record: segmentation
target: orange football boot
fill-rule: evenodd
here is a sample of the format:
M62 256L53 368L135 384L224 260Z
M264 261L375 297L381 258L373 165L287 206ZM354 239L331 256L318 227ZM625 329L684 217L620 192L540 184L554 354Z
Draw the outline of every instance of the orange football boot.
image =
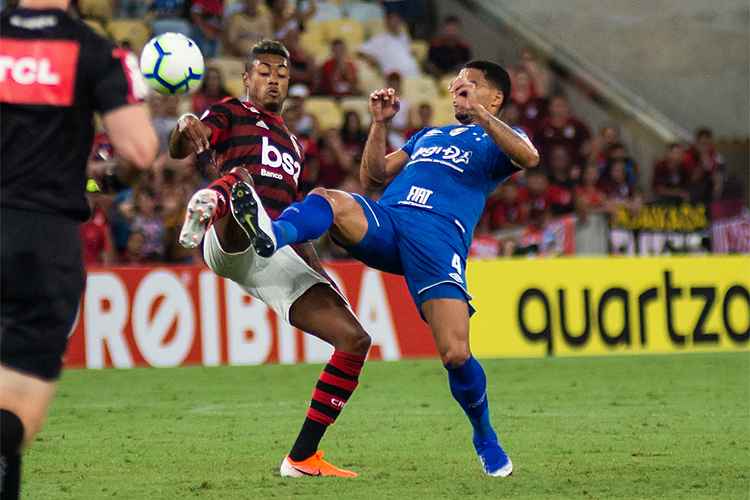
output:
M280 467L280 476L285 477L325 476L332 477L358 477L357 473L336 467L323 459L324 451L317 451L314 455L302 461L297 462L292 460L289 456L285 457Z

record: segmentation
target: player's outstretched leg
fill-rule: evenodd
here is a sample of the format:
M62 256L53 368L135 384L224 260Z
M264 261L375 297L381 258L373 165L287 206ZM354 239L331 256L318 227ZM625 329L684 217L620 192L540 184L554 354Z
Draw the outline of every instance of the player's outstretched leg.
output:
M370 338L343 300L330 286L321 284L311 288L293 304L290 314L290 320L293 325L320 338L333 346L335 350L316 383L306 418L301 430L289 454L282 462L280 469L281 476L288 477L320 476L357 477L357 473L335 467L323 459L323 452L317 448L328 427L333 424L357 387L360 373L370 346Z
M422 311L431 328L442 361L447 370L451 393L466 414L473 428L473 445L487 475L498 477L508 477L512 472L513 467L511 461L502 448L491 424L486 387L486 376L479 362L471 355L469 347L469 318L468 305L464 300L439 298L426 301L422 306ZM453 285L441 285L455 288Z
M240 193L250 195L245 201L241 216L234 215L246 231L258 255L269 258L278 248L288 245L314 240L323 235L334 224L334 213L331 199L337 195L328 195L329 191L321 188L316 188L301 201L293 204L286 208L276 220L272 221L267 215L261 204L260 199L251 186L247 192ZM349 196L341 191L338 195ZM233 195L233 204L238 204Z
M224 217L229 212L229 202L233 186L239 181L246 181L251 177L239 167L234 169L229 173L214 181L207 187L196 192L191 198L187 207L184 221L179 238L179 243L186 248L196 248L201 242L210 224L215 221Z

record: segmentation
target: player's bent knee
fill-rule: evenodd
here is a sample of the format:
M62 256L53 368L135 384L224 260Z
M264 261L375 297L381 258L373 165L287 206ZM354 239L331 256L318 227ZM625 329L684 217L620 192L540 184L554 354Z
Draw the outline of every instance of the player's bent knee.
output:
M469 358L471 354L468 346L462 345L454 345L456 346L451 346L441 351L440 354L442 363L446 366L452 368L458 367L464 364Z
M340 336L340 341L337 343L336 348L352 354L364 355L368 352L372 342L368 333L359 325L351 325L351 328L347 328Z

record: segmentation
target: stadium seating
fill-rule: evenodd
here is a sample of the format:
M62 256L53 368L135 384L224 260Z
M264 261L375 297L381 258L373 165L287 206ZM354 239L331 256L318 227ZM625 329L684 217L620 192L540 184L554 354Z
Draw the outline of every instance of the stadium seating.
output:
M139 53L151 36L151 28L143 22L138 20L122 19L115 19L108 24L107 29L111 36L117 43L121 43L125 41L129 42L134 52Z
M384 11L382 7L376 3L360 2L349 2L343 9L345 14L347 14L349 18L359 21L362 23L366 24L372 21L382 21L384 17Z
M338 38L343 39L349 49L355 49L360 46L365 39L365 30L362 24L358 21L351 19L335 19L319 23L324 35L324 39L329 43L333 40Z
M343 113L351 110L357 112L364 127L369 126L370 120L370 115L368 102L368 98L364 97L350 97L344 98L340 101L340 107Z
M404 79L402 86L402 93L404 97L414 103L425 100L431 100L438 97L439 93L435 83L434 79L428 76L418 76Z
M242 81L242 75L246 69L244 63L240 58L223 57L211 59L208 63L211 66L217 68L222 75L226 88L233 96L238 97L244 95L244 87Z
M412 53L419 63L422 64L427 58L429 46L428 42L421 40L413 40L411 43L411 49Z
M368 39L374 35L385 31L385 24L382 18L375 18L367 20L363 23L367 37Z
M455 79L456 75L452 74L448 74L440 78L438 82L438 88L440 95L447 96L451 82Z
M378 71L377 71L366 61L359 59L356 62L358 70L358 75L360 83L360 87L363 93L368 94L371 92L384 86L384 82L383 78Z
M85 19L84 22L98 34L106 38L109 38L109 34L104 26L100 21L93 19Z
M113 0L79 0L78 5L79 11L82 17L86 19L94 19L105 22L113 18Z
M452 105L452 99L448 97L440 97L442 98L433 99L428 101L424 100L413 103L417 105L424 101L430 103L433 108L433 123L437 126L441 126L456 122L455 121L454 113Z
M310 97L305 100L304 106L304 110L317 118L321 132L323 132L331 128L339 128L342 123L342 116L341 111L333 99L328 97Z

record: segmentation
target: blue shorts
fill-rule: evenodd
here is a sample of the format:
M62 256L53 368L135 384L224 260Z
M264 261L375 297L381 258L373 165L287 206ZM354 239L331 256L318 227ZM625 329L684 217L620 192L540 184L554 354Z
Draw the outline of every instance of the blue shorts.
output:
M357 194L351 194L362 207L368 222L368 231L362 240L354 246L345 246L351 256L370 267L387 272L404 276L410 293L420 313L422 304L430 299L447 298L463 300L468 303L470 315L475 312L470 303L471 297L468 291L465 273L468 250L458 226L438 215L425 210L409 207L385 206Z

